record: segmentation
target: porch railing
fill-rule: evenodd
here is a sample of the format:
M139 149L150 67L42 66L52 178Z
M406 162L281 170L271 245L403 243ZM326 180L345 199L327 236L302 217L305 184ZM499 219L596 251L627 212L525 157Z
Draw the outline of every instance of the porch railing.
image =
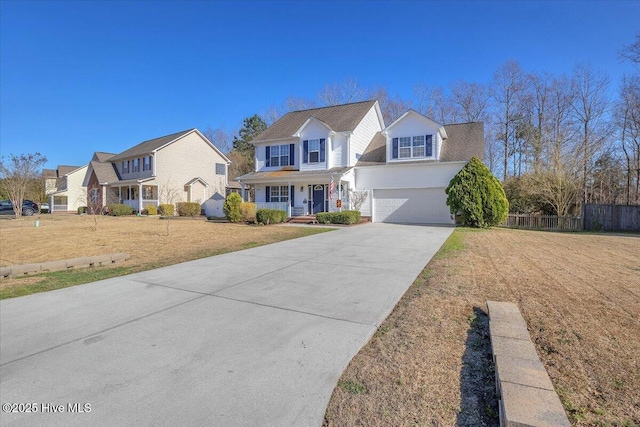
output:
M255 202L256 208L257 209L269 209L282 210L286 212L287 212L287 217L291 217L291 213L290 206L288 202Z

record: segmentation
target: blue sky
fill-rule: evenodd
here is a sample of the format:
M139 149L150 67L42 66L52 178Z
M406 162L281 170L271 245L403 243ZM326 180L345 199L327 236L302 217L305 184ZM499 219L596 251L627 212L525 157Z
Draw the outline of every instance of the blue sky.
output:
M264 112L272 105L281 105L288 96L315 99L325 84L357 79L360 86L386 85L390 93L411 99L414 85L446 86L456 80L487 83L496 69L508 59L518 60L525 71L546 71L556 74L570 73L575 63L583 60L608 73L615 86L632 65L619 62L616 51L633 41L640 28L640 1L566 2L539 1L409 2L325 2L109 1L1 1L0 14L0 154L42 152L49 160L46 166L87 164L94 151L118 152L147 139L195 127L237 129L245 117Z

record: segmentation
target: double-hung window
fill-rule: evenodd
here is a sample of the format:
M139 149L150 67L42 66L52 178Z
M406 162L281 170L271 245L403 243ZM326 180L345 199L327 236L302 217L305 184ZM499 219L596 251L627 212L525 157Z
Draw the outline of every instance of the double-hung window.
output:
M216 175L225 175L226 171L226 165L222 163L216 163L215 166L215 171Z
M143 171L150 171L151 169L151 156L145 156L143 159Z
M126 161L122 161L122 173L125 174L129 173L129 169L130 161L128 160Z
M289 186L270 186L270 202L288 202L289 198Z
M266 166L268 167L289 166L294 164L291 154L293 150L293 144L288 144L284 145L266 146Z
M432 157L433 153L433 135L419 135L415 136L393 138L392 157L394 159L419 159Z
M309 142L308 163L318 163L320 158L320 142L319 138L314 140L309 140Z
M139 172L140 164L140 159L138 158L134 159L133 158L132 172Z

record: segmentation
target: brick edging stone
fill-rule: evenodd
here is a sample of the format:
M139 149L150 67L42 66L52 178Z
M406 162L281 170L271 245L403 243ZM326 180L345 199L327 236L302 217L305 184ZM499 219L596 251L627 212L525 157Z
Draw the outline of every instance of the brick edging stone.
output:
M127 252L76 258L65 260L9 266L5 267L0 267L0 278L47 272L62 271L69 269L85 268L89 267L109 265L121 261L129 260L130 256Z

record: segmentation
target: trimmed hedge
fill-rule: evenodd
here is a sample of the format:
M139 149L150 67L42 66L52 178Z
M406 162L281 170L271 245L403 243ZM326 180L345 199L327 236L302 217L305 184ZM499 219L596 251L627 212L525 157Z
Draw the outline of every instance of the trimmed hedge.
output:
M107 206L109 214L109 215L114 216L124 216L131 215L133 211L132 207L128 205L122 204L108 204Z
M160 204L159 207L159 213L164 216L173 216L175 211L175 208L173 204Z
M146 215L156 215L158 214L158 210L156 206L152 205L150 205L145 208Z
M227 219L231 222L237 223L243 221L242 211L241 213L242 197L237 193L231 193L226 199L223 206L223 210Z
M347 211L335 212L326 212L318 213L316 216L319 223L328 224L358 224L361 219L361 212L353 210L345 210Z
M241 215L244 222L251 223L256 223L256 207L255 203L249 202L243 202L240 206Z
M286 211L281 210L269 209L258 209L256 213L256 219L258 223L263 224L275 224L285 222L287 215Z
M184 216L193 217L201 215L201 205L196 202L176 202L177 211L179 216Z

